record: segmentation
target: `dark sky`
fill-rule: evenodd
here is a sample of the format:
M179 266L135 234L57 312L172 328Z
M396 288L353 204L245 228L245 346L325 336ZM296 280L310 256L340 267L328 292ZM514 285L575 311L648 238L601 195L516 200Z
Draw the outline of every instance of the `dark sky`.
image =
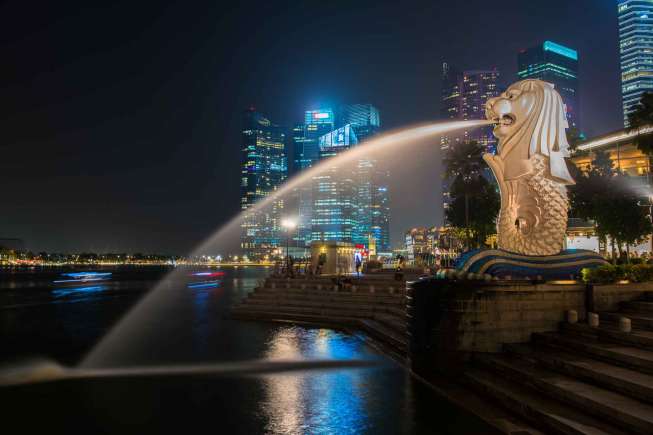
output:
M253 104L277 123L287 125L301 120L303 110L314 105L345 102L371 102L380 108L384 127L391 128L437 119L440 89L439 70L443 60L468 68L499 67L506 84L515 80L517 51L550 39L578 49L580 57L582 126L589 136L620 128L620 106L616 0L487 1L481 0L411 2L382 1L274 2L158 1L149 3L145 1L82 2L46 2L12 1L0 3L0 183L2 187L0 237L20 237L33 250L186 252L238 211L241 110ZM437 222L441 216L428 207L402 212L400 200L393 206L394 239L409 225ZM423 203L435 203L438 189L416 180L417 192Z

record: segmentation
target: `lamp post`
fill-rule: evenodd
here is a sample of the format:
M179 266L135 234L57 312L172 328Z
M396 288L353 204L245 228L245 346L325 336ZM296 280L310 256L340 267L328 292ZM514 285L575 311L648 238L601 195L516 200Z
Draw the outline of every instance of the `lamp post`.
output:
M290 218L286 218L281 221L281 225L285 228L287 232L286 237L286 271L289 276L290 274L290 265L289 246L289 242L290 234L291 230L295 228L297 224L296 220Z

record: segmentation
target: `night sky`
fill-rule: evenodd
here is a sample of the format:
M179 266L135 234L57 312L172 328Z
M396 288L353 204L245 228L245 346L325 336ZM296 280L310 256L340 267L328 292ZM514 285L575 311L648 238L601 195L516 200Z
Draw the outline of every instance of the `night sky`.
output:
M408 2L385 1L271 2L218 2L217 1L151 1L81 2L41 2L12 1L0 3L0 182L1 190L0 237L23 237L29 249L54 251L187 252L238 211L241 111L252 105L282 126L301 121L304 109L330 104L368 102L379 107L385 129L429 121L438 118L441 62L446 61L466 69L498 67L506 84L515 80L517 51L549 39L578 49L580 58L581 123L588 137L621 128L616 0L489 1L485 0ZM409 225L438 223L441 211L433 209L438 200L436 157L432 165L420 166L434 177L427 182L415 175L415 204L402 203L401 194L392 199L392 231L395 242Z

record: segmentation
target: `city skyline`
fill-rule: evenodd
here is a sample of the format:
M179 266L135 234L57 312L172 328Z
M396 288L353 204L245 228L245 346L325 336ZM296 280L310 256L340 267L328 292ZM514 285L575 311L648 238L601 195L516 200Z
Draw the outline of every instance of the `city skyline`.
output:
M480 1L442 5L426 2L398 10L395 4L363 1L344 9L336 5L299 8L234 6L227 10L209 2L190 5L166 2L137 7L120 1L102 9L80 2L46 6L36 18L28 7L17 2L3 5L3 17L18 17L4 25L0 42L11 66L2 72L4 156L0 173L4 192L0 236L22 238L32 250L188 252L239 211L239 192L240 110L253 104L277 123L289 125L307 107L337 106L345 102L370 102L380 109L386 130L436 120L439 112L439 69L444 59L465 69L481 66L498 69L504 77L516 77L515 53L549 39L577 49L581 56L583 124L588 137L617 129L622 123L620 100L617 6L614 2L550 2L534 18L530 6L515 2L500 9ZM437 153L405 157L411 164L419 158L424 171L413 174L419 180L410 196L397 183L399 175L391 174L390 187L393 205L393 242L400 242L402 229L440 221L442 214L431 205L441 194L434 185L439 176ZM423 198L419 208L406 207L413 198ZM511 22L507 29L497 25L488 33L488 24ZM455 31L464 21L465 33ZM255 21L267 23L252 29Z

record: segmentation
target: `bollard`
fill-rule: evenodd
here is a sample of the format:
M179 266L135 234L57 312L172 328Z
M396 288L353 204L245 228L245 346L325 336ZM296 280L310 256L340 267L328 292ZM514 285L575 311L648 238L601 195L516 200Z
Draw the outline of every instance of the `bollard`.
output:
M390 294L394 294L394 288L395 287L392 286L388 287L388 289Z
M622 332L626 333L630 333L632 329L631 324L631 319L630 319L626 317L620 317L619 322L619 330Z
M338 290L338 285L334 285L333 287L333 291L337 292Z
M375 293L375 287L374 285L370 285L369 288L370 293Z
M568 310L566 314L567 316L567 322L571 324L574 324L578 322L578 314L576 310Z
M275 289L276 287L276 283L274 282L272 282L270 286L272 288L270 289Z
M352 293L355 293L357 289L357 286L356 285L352 285L351 288Z
M322 289L322 285L320 284L317 285L317 290L321 291Z
M593 328L598 328L599 326L599 315L596 313L588 312L588 325Z

